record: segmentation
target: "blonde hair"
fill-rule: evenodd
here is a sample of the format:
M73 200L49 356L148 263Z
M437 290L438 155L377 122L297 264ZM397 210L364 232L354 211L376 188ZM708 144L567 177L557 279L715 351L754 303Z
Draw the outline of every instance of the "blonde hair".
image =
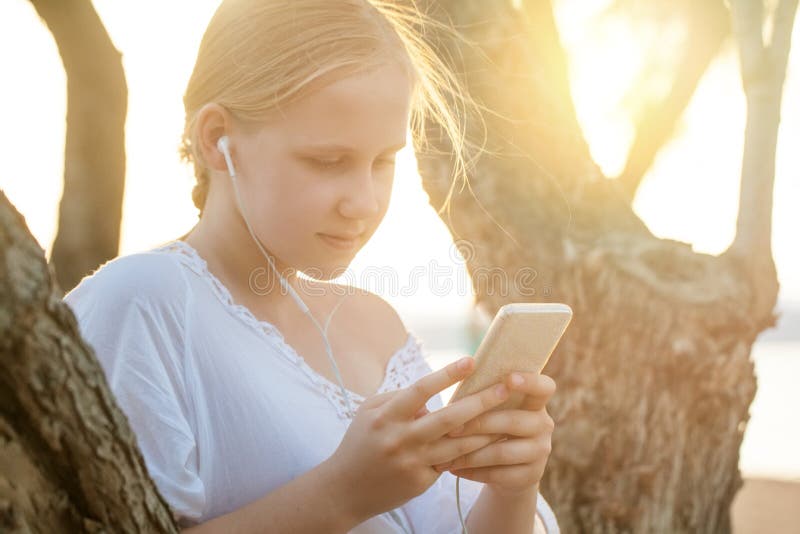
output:
M405 6L379 0L224 0L213 16L203 36L194 68L184 96L186 117L180 150L182 160L193 163L196 180L192 195L201 217L209 186L209 175L198 146L195 121L198 111L207 103L216 102L244 122L257 122L281 106L301 98L314 88L312 82L330 73L345 75L361 72L380 65L390 57L404 67L414 85L410 123L415 150L427 148L425 121L428 116L440 125L452 147L453 175L449 191L440 212L448 205L455 185L460 177L466 185L468 170L478 156L470 152L476 145L466 138L466 120L478 107L462 87L454 73L423 38L429 28L462 38L453 28L422 13L413 3Z

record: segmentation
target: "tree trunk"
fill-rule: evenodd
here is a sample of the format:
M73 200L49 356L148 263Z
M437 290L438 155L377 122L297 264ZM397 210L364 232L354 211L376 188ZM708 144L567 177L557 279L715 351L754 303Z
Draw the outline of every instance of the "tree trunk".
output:
M125 141L124 130L127 107L127 88L120 55L111 41L90 0L30 0L54 36L64 67L67 79L67 126L64 159L64 186L59 211L59 225L50 260L54 266L59 285L67 291L73 288L81 278L118 254L125 171Z
M556 422L551 457L540 489L553 506L564 532L730 532L730 504L742 483L738 467L739 451L756 385L750 351L758 333L774 324L778 284L769 246L771 207L762 203L772 193L771 152L760 150L758 171L748 174L752 197L742 197L740 211L739 245L718 256L694 253L690 244L653 236L634 213L623 187L604 177L591 158L577 120L569 90L566 61L548 1L511 2L499 0L442 0L426 2L426 8L442 20L451 20L478 48L436 34L429 42L443 50L442 56L464 58L459 70L473 97L494 113L485 114L488 150L471 172L471 188L452 197L452 208L443 219L464 253L479 305L493 315L503 303L519 301L567 302L576 314L545 370L560 386L547 408ZM428 138L435 152L420 151L417 155L424 186L437 209L447 196L453 164L450 145L435 125L428 123ZM759 110L749 107L750 120L757 120L761 134L777 132L776 114L754 119ZM482 276L499 268L506 273L505 281ZM747 145L758 141L748 134Z
M91 347L81 339L75 317L61 298L62 294L44 257L44 253L26 227L23 219L0 190L0 415L0 532L177 532L167 506L149 476L126 417L118 408Z

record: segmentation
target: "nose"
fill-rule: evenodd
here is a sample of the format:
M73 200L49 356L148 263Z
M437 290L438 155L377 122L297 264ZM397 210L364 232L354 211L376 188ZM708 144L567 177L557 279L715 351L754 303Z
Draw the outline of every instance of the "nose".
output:
M358 219L364 219L373 217L380 212L380 202L379 193L370 170L355 173L347 183L347 188L342 197L339 203L339 210L341 214L349 218Z

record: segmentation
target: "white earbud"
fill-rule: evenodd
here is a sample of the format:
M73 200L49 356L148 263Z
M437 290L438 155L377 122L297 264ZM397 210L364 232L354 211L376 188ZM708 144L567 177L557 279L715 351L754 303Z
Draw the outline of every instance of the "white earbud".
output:
M217 144L217 148L222 152L226 152L228 149L229 139L227 135L223 135L218 139Z
M229 146L229 139L227 135L223 135L218 139L217 146L218 150L222 153L225 159L229 174L231 178L235 180L236 176L235 171L230 153Z
M222 135L217 142L217 147L224 156L229 174L231 178L237 205L247 228L251 236L275 273L278 275L281 286L291 295L303 312L311 314L309 309L305 303L277 270L271 257L266 251L252 229L247 218L242 200L240 196L237 184L236 175L229 148L229 139L227 135Z
M327 354L331 362L348 409L351 413L355 413L350 400L350 396L344 386L340 372L333 356L331 347L327 335L328 326L333 313L337 310L343 299L339 301L330 314L323 328L311 313L308 307L302 299L275 267L272 257L265 250L248 221L243 204L237 185L236 175L229 148L229 139L227 135L222 135L217 142L217 148L224 156L235 194L237 205L247 228L252 238L274 272L278 277L281 285L293 298L303 313L308 316L322 335ZM406 520L395 510L391 510L387 513L392 516L405 532L409 529ZM456 491L458 499L458 485Z

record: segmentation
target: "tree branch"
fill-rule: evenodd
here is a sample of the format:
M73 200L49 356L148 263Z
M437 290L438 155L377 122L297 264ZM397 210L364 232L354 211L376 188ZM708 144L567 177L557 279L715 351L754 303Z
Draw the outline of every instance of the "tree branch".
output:
M776 8L774 15L774 19L773 30L769 52L772 56L775 67L778 72L785 76L786 69L791 43L792 30L798 6L798 0L781 0Z
M72 289L80 279L98 266L118 254L125 173L125 140L124 131L127 108L127 87L120 54L115 48L90 0L31 0L32 4L51 32L58 47L67 78L67 126L64 159L64 187L59 210L59 227L50 259L55 268L59 285L65 290Z
M683 47L682 56L669 94L659 102L653 103L636 123L636 136L630 150L625 169L616 179L622 191L632 202L646 172L652 165L658 152L670 138L677 122L684 112L705 72L731 31L728 13L721 3L715 2L709 3L690 3L687 23L688 27L688 37ZM639 89L634 86L633 93Z
M734 33L739 49L742 82L747 102L747 117L741 176L740 199L735 239L726 253L734 255L741 259L749 276L765 281L775 279L775 269L771 247L771 229L776 151L786 60L789 52L790 40L786 35L791 33L797 0L782 1L776 12L775 38L769 47L764 46L762 34L762 19L763 7L760 0L731 0ZM774 306L774 297L778 290L777 281L756 295L757 302L753 303L754 313L765 312L764 308Z
M762 32L763 20L763 8L761 0L730 0L734 36L738 46L742 80L746 93L751 79L759 77L757 73L764 48Z

